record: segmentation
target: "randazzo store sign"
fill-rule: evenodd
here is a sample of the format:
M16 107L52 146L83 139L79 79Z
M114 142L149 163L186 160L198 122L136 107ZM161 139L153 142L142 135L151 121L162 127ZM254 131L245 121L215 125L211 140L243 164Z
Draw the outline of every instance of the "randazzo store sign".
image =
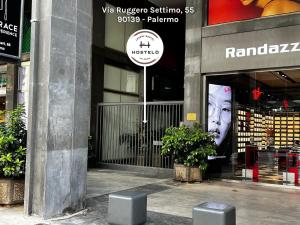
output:
M21 55L21 42L22 38L23 6L23 0L0 0L0 57L2 58L19 59Z
M201 73L207 73L224 72L248 70L269 69L283 68L299 66L300 64L300 25L291 26L271 29L267 29L249 32L215 36L213 37L207 37L203 38L202 47L203 45Z

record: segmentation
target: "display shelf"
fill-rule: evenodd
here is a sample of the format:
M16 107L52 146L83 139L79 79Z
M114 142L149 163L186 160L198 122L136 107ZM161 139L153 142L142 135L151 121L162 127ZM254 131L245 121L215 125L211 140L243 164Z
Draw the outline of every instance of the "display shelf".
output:
M252 133L254 145L263 147L263 115L255 110L256 109L251 109L251 115L254 115L251 117L252 127Z
M243 106L239 105L237 112L237 135L238 137L237 142L237 146L238 152L245 152L245 146L251 142L253 144L259 147L259 151L265 149L270 145L274 146L277 149L284 147L290 146L294 145L295 141L300 139L300 113L293 112L277 113L270 115L273 113L259 111L258 109L250 108Z
M250 122L247 118L247 114L250 112L244 109L237 109L237 117L236 115L237 121L237 149L239 153L244 152L245 152L246 148L246 144L250 142L250 126L249 122Z
M291 112L287 112L287 113L275 115L275 148L279 149L279 148L283 147L292 146L297 139L298 141L300 136L299 121L300 115L299 113Z

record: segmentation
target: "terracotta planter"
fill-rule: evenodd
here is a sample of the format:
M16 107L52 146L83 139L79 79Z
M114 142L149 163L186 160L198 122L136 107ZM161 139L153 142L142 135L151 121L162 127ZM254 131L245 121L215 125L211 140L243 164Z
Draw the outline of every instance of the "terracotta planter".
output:
M4 204L8 205L15 204L23 203L24 201L24 180L4 179L0 179L0 204Z
M174 164L175 176L175 180L177 181L194 182L201 182L202 180L202 171L198 168L200 167L187 167L182 164Z

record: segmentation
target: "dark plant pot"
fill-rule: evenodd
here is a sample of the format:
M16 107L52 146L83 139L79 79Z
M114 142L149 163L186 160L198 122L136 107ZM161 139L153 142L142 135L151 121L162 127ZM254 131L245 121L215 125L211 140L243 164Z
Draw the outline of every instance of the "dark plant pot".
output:
M9 179L1 178L0 181L0 204L10 205L22 203L24 202L24 180L20 179L22 180Z
M185 166L182 164L174 164L175 178L176 181L194 182L200 182L203 180L202 177L202 171L198 168L200 167L189 167Z

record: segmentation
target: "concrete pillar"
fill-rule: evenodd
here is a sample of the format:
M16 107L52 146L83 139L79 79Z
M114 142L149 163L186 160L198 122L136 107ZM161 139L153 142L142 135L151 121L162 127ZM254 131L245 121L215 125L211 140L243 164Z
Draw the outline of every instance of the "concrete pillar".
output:
M83 209L85 205L87 166L87 155L90 115L90 90L92 27L92 0L49 0L45 1L33 0L32 8L31 67L29 111L28 118L28 146L25 188L25 214L36 214L46 219L52 217L58 216L68 212L73 212Z
M198 122L204 123L203 118L203 111L202 106L204 97L201 92L202 88L201 67L201 44L203 19L203 0L186 0L186 7L195 7L195 14L186 14L186 44L185 67L184 90L184 120L185 124L190 124L196 122L192 120L195 119ZM193 117L191 121L186 118L189 113ZM196 114L196 118L194 117Z
M99 152L97 148L96 140L97 130L97 107L98 103L103 102L104 67L105 43L105 15L102 10L102 7L105 7L105 0L93 0L93 20L94 18L93 27L93 38L92 61L92 73L91 96L91 113L90 130L90 134L95 144L93 147L96 151L91 154L96 153L96 158L89 158L89 166L94 168L97 164L99 159Z
M7 64L7 78L6 97L6 110L13 110L17 105L18 84L18 65L14 64Z

